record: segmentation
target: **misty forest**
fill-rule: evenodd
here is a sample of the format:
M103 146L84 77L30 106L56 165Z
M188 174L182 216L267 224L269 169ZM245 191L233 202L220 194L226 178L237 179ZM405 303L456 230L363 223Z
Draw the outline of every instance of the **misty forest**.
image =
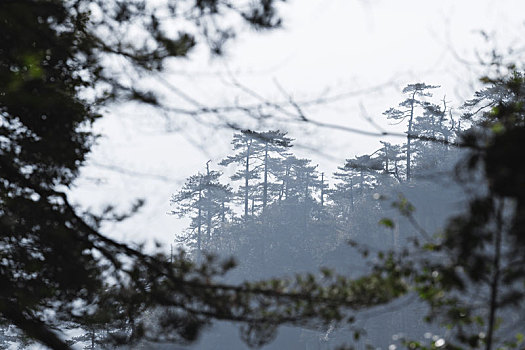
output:
M354 97L354 93L322 93L305 101L274 79L270 89L277 95L260 94L262 87L245 85L228 69L232 89L249 97L249 103L235 95L232 103L200 102L199 93L169 79L179 61L198 61L193 52L228 62L243 34L261 36L285 30L289 4L276 0L239 1L67 0L0 0L0 349L334 349L466 349L525 349L525 79L522 42L511 48L496 47L482 27L486 56L480 54L474 82L461 82L471 94L465 98L444 76L401 77L386 87L359 90L362 100L374 100L370 113L359 103L364 118L346 123L351 107L331 106ZM171 157L188 160L172 165L182 171L164 176L144 170L128 170L112 158L103 166L97 162L105 147L99 123L113 117L131 124L129 114L145 110L142 120L161 116L171 143L158 148L162 157L143 151L160 168ZM198 158L174 137L178 135L203 138ZM114 195L104 177L107 172L133 180L121 183L122 199ZM133 132L117 127L114 131L138 142L147 132L141 123ZM170 224L155 225L154 219L140 215L150 209ZM142 157L136 147L118 155L130 160ZM101 200L96 203L94 190L81 190L87 181L101 190ZM149 198L125 198L143 185ZM125 238L135 225L142 234L139 240ZM165 208L148 204L152 196L164 200ZM161 182L158 192L143 184L148 181ZM456 52L457 65L470 67ZM356 148L338 146L348 138ZM368 6L380 8L386 4L365 1ZM199 79L198 74L188 74L191 81Z

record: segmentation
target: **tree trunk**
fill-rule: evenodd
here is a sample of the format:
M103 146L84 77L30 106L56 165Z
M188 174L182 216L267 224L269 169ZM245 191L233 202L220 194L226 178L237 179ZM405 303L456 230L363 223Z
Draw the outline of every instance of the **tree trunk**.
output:
M202 210L201 206L202 206L201 202L202 198L202 189L199 189L199 196L198 203L199 201L198 208L197 228L197 247L200 254L201 251L201 222Z
M308 220L308 207L309 187L309 177L307 173L305 173L305 184L304 201L303 206L304 232L307 232L308 226L307 222Z
M252 143L251 139L250 141L247 145L245 165L245 182L244 205L245 209L244 212L245 216L244 220L246 221L248 219L249 209L249 165L251 146L251 141Z
M264 173L263 192L263 211L264 211L267 205L267 199L268 179L268 143L266 143L265 146L264 168Z
M389 172L389 160L388 151L388 147L385 143L385 171L387 175Z
M206 209L207 213L206 212L207 218L207 244L209 244L211 240L211 236L212 216L212 209L211 196L209 192L210 191L209 187L210 177L209 164L209 160L206 164L207 172L207 179L208 183L207 190L208 194L207 207Z
M353 188L354 190L353 180L354 179L350 178L350 192L351 208L352 212L353 212L355 208L354 207L354 197Z
M324 173L321 173L321 199L320 197L321 201L321 207L325 206L324 205Z
M288 199L288 184L290 168L288 164L287 163L285 173L285 177L283 181L284 193L285 200L286 199Z
M407 172L406 177L407 181L410 181L411 177L411 147L412 129L414 110L414 104L416 91L415 90L412 96L411 104L411 108L407 137Z

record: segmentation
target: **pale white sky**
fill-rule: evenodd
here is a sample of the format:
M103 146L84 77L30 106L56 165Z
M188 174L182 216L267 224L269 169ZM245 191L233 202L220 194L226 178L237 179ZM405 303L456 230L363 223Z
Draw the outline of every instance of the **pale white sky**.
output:
M170 66L173 73L161 77L205 106L253 102L253 98L232 85L232 73L239 82L270 100L282 101L288 98L277 88L276 82L298 101L356 91L345 100L304 109L309 117L317 120L371 130L376 130L365 115L387 130L397 130L386 122L381 113L401 101L400 91L405 84L422 81L443 86L434 93L437 100L445 97L454 107L470 96L483 69L477 63L477 52L483 55L493 48L523 50L525 1L513 0L411 0L292 0L282 6L285 28L267 33L244 32L229 47L226 57L212 59L201 49L193 53L188 60L173 62ZM122 223L108 225L104 229L110 236L127 241L139 242L157 240L168 245L187 223L165 214L170 210L169 197L181 187L186 177L203 170L208 158L216 163L229 153L232 131L207 127L206 118L199 125L187 116L168 115L149 109L126 105L106 109L107 115L94 126L102 136L71 195L74 200L95 210L106 204L114 204L125 210L135 198L146 198L146 206L134 217ZM331 130L280 123L274 126L288 130L300 146L295 151L314 160L324 172L331 174L346 158L378 149L379 139ZM156 77L145 78L145 84L158 87L172 106L188 107L187 103L169 92ZM487 43L480 34L480 30L490 33L493 39ZM368 88L381 87L373 92L364 93ZM310 148L318 149L320 153L309 153ZM474 63L469 66L462 60Z

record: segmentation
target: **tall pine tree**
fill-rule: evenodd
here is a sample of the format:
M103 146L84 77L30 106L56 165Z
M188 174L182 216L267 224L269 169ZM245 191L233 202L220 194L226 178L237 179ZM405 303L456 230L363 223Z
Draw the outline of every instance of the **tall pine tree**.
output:
M412 164L411 166L412 154L413 124L417 107L423 105L424 101L420 98L433 96L428 90L438 88L439 86L428 85L424 83L417 83L415 84L410 84L405 87L402 92L409 96L399 104L398 108L391 108L383 113L388 119L392 119L399 123L403 122L408 119L407 128L406 161L406 180L410 181L412 174Z

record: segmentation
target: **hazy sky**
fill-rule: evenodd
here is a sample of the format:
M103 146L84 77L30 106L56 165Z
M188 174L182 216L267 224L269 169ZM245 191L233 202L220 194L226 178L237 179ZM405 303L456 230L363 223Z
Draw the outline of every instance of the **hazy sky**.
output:
M305 108L305 112L311 119L376 131L376 124L387 130L397 130L386 122L381 113L401 101L400 91L407 83L424 82L443 86L434 93L437 100L445 99L454 107L470 96L477 84L476 79L485 70L476 62L494 47L504 51L510 48L520 53L523 48L525 2L516 0L407 1L399 0L370 1L332 0L292 0L282 6L284 28L267 33L244 32L229 46L226 57L211 59L202 48L193 53L189 59L174 62L169 66L173 73L145 78L146 84L157 86L171 106L189 107L188 103L166 89L160 79L168 82L203 105L228 105L254 102L253 98L234 86L234 79L271 101L286 101L289 95L299 101L325 96L348 94L347 98L328 104ZM186 116L164 113L131 105L107 108L105 117L94 126L102 136L71 195L78 203L96 210L105 204L114 204L125 210L134 198L146 198L146 205L141 212L123 223L109 225L103 229L112 237L137 242L154 239L168 245L187 223L166 214L170 209L169 199L181 186L186 177L204 169L206 160L211 159L214 165L229 153L232 131L210 128L205 117L198 123ZM275 126L289 131L299 144L295 152L313 159L325 173L330 174L347 158L380 148L377 138L281 122ZM481 29L492 38L487 42L480 33Z

